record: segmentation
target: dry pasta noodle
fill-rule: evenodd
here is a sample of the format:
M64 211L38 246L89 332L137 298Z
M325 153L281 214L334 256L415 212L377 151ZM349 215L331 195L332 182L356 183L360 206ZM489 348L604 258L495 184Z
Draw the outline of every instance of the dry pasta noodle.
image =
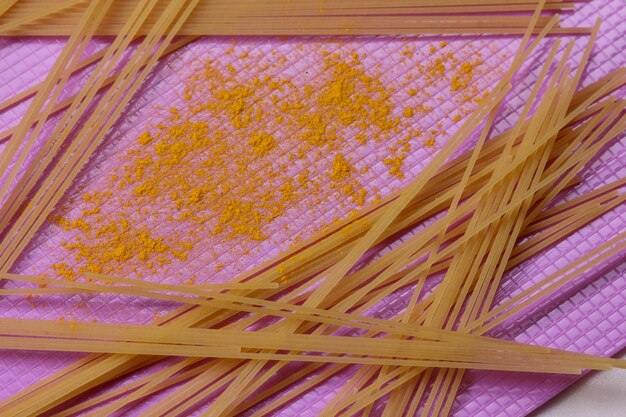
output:
M3 111L27 99L37 93L42 86L43 82L20 92L0 103L0 111ZM111 47L107 46L101 50L80 61L70 69L72 74L82 70L92 65L101 59ZM173 52L194 41L197 37L190 36L184 37L172 43L164 52L164 56ZM56 104L51 110L51 114L56 113L68 107L72 104L74 95ZM17 129L11 128L0 133L0 141L4 141L10 138ZM114 74L106 79L101 86L106 87L115 81L118 76ZM35 123L42 118L41 115L36 115Z
M165 3L154 0L114 3L109 13L104 13L110 2L52 4L50 0L28 0L0 8L0 33L72 33L71 41L44 83L1 104L4 109L35 93L29 112L15 130L0 163L5 169L15 156L18 162L7 174L14 179L43 123L53 113L69 107L49 142L20 180L21 188L8 196L6 182L0 193L12 202L0 210L0 226L8 232L0 244L1 276L51 287L0 289L3 296L90 293L115 293L187 303L151 327L61 322L56 328L45 321L0 320L3 344L8 348L93 352L80 361L0 403L0 412L9 415L39 415L96 386L168 356L189 356L143 379L65 410L81 411L111 399L115 400L90 415L104 416L182 381L172 396L151 406L149 413L184 413L210 395L216 398L203 415L234 415L272 396L300 378L329 366L288 395L272 400L254 413L262 416L353 364L363 365L320 415L369 414L374 401L389 393L391 397L383 416L413 413L423 404L422 414L448 415L465 369L486 369L578 373L585 369L623 367L624 362L506 342L481 336L484 332L554 292L585 271L612 258L623 246L603 248L567 266L562 277L489 312L503 273L626 201L618 191L623 179L561 205L546 209L562 190L577 185L579 172L626 127L625 101L612 98L598 101L626 83L626 71L620 70L576 92L599 28L560 28L558 15L541 15L544 10L557 11L575 6L570 2L524 1L504 6L496 0L425 2L365 0L356 10L351 2L339 0L321 10L309 1L295 0L287 7L275 1L233 0L246 11L233 16L232 1L201 2L182 0ZM114 276L89 276L109 285L12 275L6 273L98 145L123 108L160 57L192 40L171 43L174 34L248 34L435 33L524 33L523 41L510 69L490 95L412 184L321 234L227 283L208 286L161 285ZM567 62L574 43L569 44L550 77L546 76L559 46L556 41L514 128L487 142L498 106L510 88L511 77L546 36L558 33L590 33L588 45L573 77ZM371 263L349 273L363 254L396 233L422 223L446 209L447 214ZM396 289L415 284L407 310L387 321L361 314ZM98 62L90 80L76 96L55 105L57 95L72 73ZM118 35L112 46L82 61L80 52L93 34L102 34L104 27ZM262 388L287 362L311 362L279 384ZM70 133L101 88L111 85L75 139ZM451 161L446 161L481 123L483 130L474 149ZM148 35L118 73L109 75L130 43L143 33ZM421 295L425 280L443 271L445 280L426 298ZM283 318L253 332L245 330L268 316ZM358 337L337 336L334 332L346 326L363 330ZM91 27L76 20L91 13L103 21ZM31 191L34 195L22 214L18 211ZM63 8L59 19L40 19ZM548 85L540 100L536 99L544 79ZM459 16L449 17L449 8L458 6ZM538 110L526 121L534 102L538 101ZM497 21L489 15L495 12L503 14ZM277 280L286 270L287 282ZM50 94L56 99L45 102L42 98ZM33 126L35 134L23 140Z
M92 4L86 9L77 29L70 38L54 64L42 86L42 90L38 91L25 114L20 121L10 142L0 155L0 170L4 173L17 154L16 160L0 190L0 199L4 199L9 186L13 181L24 162L36 139L43 127L41 120L45 120L49 116L56 101L68 80L70 74L67 68L73 66L80 58L93 34L95 28L99 23L113 0L109 0ZM36 123L35 128L31 130L35 116L42 113L43 117Z
M385 407L384 415L396 415L402 412L409 400L410 393L414 390L417 380L413 380L401 389L397 389L392 392L390 400ZM549 54L546 62L532 90L527 103L531 103L538 92L538 88L546 74L558 47L558 42L555 43ZM494 118L490 118L486 123L480 138L470 159L468 170L472 167L489 130ZM405 311L403 318L407 321L411 319L413 314L413 309L419 297L422 286L418 285L414 291L409 306ZM432 259L435 252L439 250L441 240L438 240L431 250L429 259L428 268L432 265ZM519 121L525 120L525 115L529 108L528 105L523 108ZM466 186L468 176L464 174L464 180L459 184L460 190ZM424 382L430 378L423 377L419 391L422 392L425 388ZM520 129L520 123L517 124L515 132L511 137L516 137ZM453 202L447 214L450 215L457 205ZM417 403L421 400L421 396L416 396L411 403ZM385 369L380 371L379 377L381 377L389 371ZM446 225L442 226L442 230L448 229L451 217ZM426 402L424 412L429 409L430 403ZM458 314L458 309L451 313L455 318ZM434 390L438 387L436 381ZM457 302L456 306L460 306L460 302ZM424 272L426 276L429 271ZM508 141L512 145L513 141Z
M532 19L527 13L536 10L536 2L518 2L508 5L497 2L463 2L458 0L446 3L430 2L395 4L378 0L369 6L359 4L358 9L351 2L335 2L331 4L310 2L305 3L274 1L262 1L252 2L241 0L225 3L201 2L181 29L181 35L241 35L348 34L477 33L524 34ZM0 22L0 30L9 35L67 35L75 25L78 1L72 1L59 5L49 0L24 0L15 5ZM136 2L117 2L102 24L97 29L99 35L117 35ZM542 6L545 11L554 12L571 8L574 4L569 2L548 1ZM550 32L580 34L590 32L584 28L561 28L557 25ZM141 29L140 34L146 34L155 23L155 18L151 17ZM59 10L65 10L54 19L41 19ZM547 23L547 17L540 16L537 30ZM155 9L162 13L165 6L161 4ZM493 13L499 13L498 19L493 19ZM450 15L450 9L455 9L456 14ZM235 7L238 13L232 13Z
M138 10L132 15L126 30L119 35L107 51L83 89L74 99L70 107L51 135L50 139L37 155L34 165L40 168L39 175L61 148L79 117L85 110L94 97L99 85L122 57L124 51L133 37L133 26L137 27L136 20L140 21L151 11L150 7ZM11 229L21 230L22 224L30 218L22 215L19 220ZM0 245L0 254L4 255L8 242L6 238ZM30 187L33 187L38 175L28 176L31 181ZM6 215L2 220L5 228L9 220ZM12 146L18 146L17 142L13 141ZM69 149L66 154L70 153L74 149ZM13 208L16 210L18 205L14 204ZM30 123L26 123L26 127L30 127ZM50 179L55 178L51 174ZM152 6L156 2L152 1Z
M155 27L156 32L147 37L122 71L122 78L111 87L90 119L77 135L82 140L78 143L74 142L66 152L73 158L77 160L75 165L67 164L60 168L61 174L57 180L54 175L49 176L44 183L38 194L44 194L48 199L45 204L35 203L38 207L37 219L28 230L26 236L30 236L43 222L54 205L60 198L63 190L70 186L69 179L75 177L90 155L95 149L108 129L115 120L154 65L158 56L160 56L175 34L176 30L169 32L166 39L161 44L144 67L140 56L146 54L157 44L160 37L167 29L178 10L173 4L171 9L160 20L160 25ZM2 255L0 261L4 267L14 261L19 252L28 241L21 235L10 252L6 252L6 246L2 247ZM83 140L84 135L97 134L93 141ZM12 228L21 228L23 221L19 221ZM137 78L133 80L133 75L138 73L143 65L143 70ZM29 216L22 215L19 220L28 220ZM69 171L70 177L63 177ZM185 16L190 11L188 7ZM50 186L50 182L56 185ZM181 25L179 20L177 26ZM112 109L113 113L109 114ZM6 239L3 244L7 243ZM59 168L58 164L55 168Z

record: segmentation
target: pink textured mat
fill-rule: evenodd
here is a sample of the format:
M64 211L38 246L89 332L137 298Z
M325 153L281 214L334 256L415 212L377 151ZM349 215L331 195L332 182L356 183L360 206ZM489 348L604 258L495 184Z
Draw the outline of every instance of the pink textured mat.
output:
M481 69L473 81L479 89L492 85L509 62L520 40L513 38L413 38L361 37L336 41L313 39L238 38L234 46L231 38L204 38L165 58L109 134L106 141L62 201L80 210L80 195L106 188L108 179L123 162L126 151L132 148L138 136L165 118L169 107L180 102L184 83L193 72L194 64L210 59L224 68L232 65L239 78L251 78L264 74L262 64L276 63L270 75L294 80L294 84L312 82L323 72L319 51L323 48L330 52L363 54L363 68L380 73L382 82L394 89L392 99L400 111L408 98L411 68L419 58L417 53L446 40L446 48L460 63L481 56ZM491 333L500 337L552 347L608 356L626 347L626 265L623 253L579 280L560 295L526 313L513 324L496 329ZM346 214L353 206L335 199L320 207L305 197L272 223L268 239L250 244L213 236L200 241L188 258L168 267L184 275L197 274L204 282L220 282L288 247L296 235ZM453 410L454 416L524 416L573 382L576 377L488 372L468 372ZM93 320L112 322L146 323L172 309L174 305L119 296L44 296L30 301L22 297L0 298L0 314L5 317ZM626 230L626 210L618 209L593 222L568 239L509 272L498 296L500 302L600 244ZM583 81L584 86L626 63L626 2L595 0L564 17L564 26L591 26L598 15L604 22ZM64 42L59 39L0 39L0 102L43 80ZM403 185L421 171L436 148L415 146L404 162L405 179L392 176L383 160L387 144L376 142L360 146L347 142L341 149L357 167L370 167L359 178L370 199ZM71 363L81 355L0 351L0 398L4 398ZM60 245L75 238L74 231L66 231L54 224L45 224L12 271L29 274L50 272L50 266L60 262L75 263L74 254ZM440 85L430 85L433 111L415 121L414 128L426 132L434 129L438 147L458 125L450 116L461 106L467 113L473 105L449 90L449 78ZM582 184L561 197L564 201L626 175L626 141L623 136L584 172ZM334 392L352 374L348 370L275 413L282 416L314 415L331 399ZM544 49L535 62L526 66L516 81L515 94L509 97L496 129L502 131L510 126L524 103L526 86L533 81ZM15 125L28 106L27 101L0 114L0 131ZM396 294L376 308L384 315L401 310L407 301L403 294ZM307 156L309 167L329 165L334 153ZM73 78L67 89L68 95L80 88L85 73ZM103 203L105 210L116 212L120 202L113 196ZM146 279L168 282L169 272L147 274ZM165 227L149 217L139 221L147 227L157 229ZM236 57L246 52L255 64L243 67ZM149 406L149 402L119 414L132 416ZM574 59L579 59L585 39L577 40ZM89 52L97 51L106 43L94 42ZM50 133L50 122L39 143ZM295 177L304 167L294 167ZM374 410L380 410L384 402L378 402ZM311 168L321 179L324 175Z

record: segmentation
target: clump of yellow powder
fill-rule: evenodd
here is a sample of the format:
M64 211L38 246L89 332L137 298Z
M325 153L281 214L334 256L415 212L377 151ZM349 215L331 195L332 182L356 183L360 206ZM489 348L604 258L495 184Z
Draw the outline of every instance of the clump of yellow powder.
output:
M352 166L345 158L342 154L338 154L334 159L331 173L329 174L330 178L334 181L340 181L344 180L349 177L354 170Z
M276 147L276 142L274 137L264 132L255 133L249 141L249 145L252 147L253 151L259 155L263 156L267 155L270 151Z

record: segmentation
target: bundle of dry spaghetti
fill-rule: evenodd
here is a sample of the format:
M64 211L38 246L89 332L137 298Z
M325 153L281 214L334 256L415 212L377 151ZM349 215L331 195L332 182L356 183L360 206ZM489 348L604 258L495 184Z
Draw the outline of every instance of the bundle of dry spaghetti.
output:
M554 41L515 125L499 135L492 135L493 124L515 74L548 35L585 30L558 28L558 15L542 16L573 6L565 1L520 1L511 6L495 0L428 2L396 1L334 2L315 7L310 1L139 1L51 2L34 0L10 2L0 23L1 33L71 35L44 82L0 105L3 109L32 96L28 109L17 127L0 135L8 141L0 157L0 169L9 176L0 189L0 211L0 277L35 284L28 288L0 290L0 296L30 295L119 294L178 303L182 305L152 326L0 318L0 348L90 353L79 361L0 402L0 414L13 416L74 415L107 416L174 386L169 395L151 404L145 415L182 415L205 403L206 416L267 415L350 367L357 369L319 415L369 415L375 402L388 396L383 415L448 416L466 369L571 374L626 366L624 361L518 343L487 336L489 330L516 317L597 266L615 258L626 249L626 235L621 234L497 306L494 298L505 273L625 202L623 178L564 203L554 204L561 192L576 185L583 169L626 128L626 102L610 95L626 83L626 70L620 69L584 88L578 88L601 23L592 27L582 59L572 71L568 64L574 43L570 41L559 56L560 41ZM236 34L523 33L521 44L507 73L414 180L406 186L269 261L233 278L228 284L169 285L92 272L75 281L10 273L12 266L56 206L160 58L194 40L190 37L172 41L176 35ZM366 314L374 306L402 288L412 293L402 313L385 319ZM87 395L93 388L172 357L156 371L98 395ZM75 96L57 102L72 73L89 66L95 66L84 86ZM92 36L115 33L113 44L86 60L82 56ZM397 237L402 231L416 230L363 266L360 262L368 252ZM61 117L43 148L34 145L49 116L60 112ZM278 372L294 364L298 367L287 379L273 380ZM473 148L457 156L462 144L475 139ZM139 40L129 59L123 58L130 44ZM444 276L429 292L425 290L437 276ZM494 12L508 15L487 20Z
M180 33L186 35L317 35L396 34L457 34L478 33L501 34L522 34L529 23L537 1L521 1L510 4L503 0L439 1L414 1L406 0L359 2L349 0L325 2L270 0L257 1L238 0L200 2L181 27ZM21 0L16 2L9 1L4 16L0 17L0 32L4 35L69 35L73 33L82 13L83 0L71 0L63 2L48 0ZM100 35L118 35L130 12L140 1L115 1L95 32ZM544 9L546 13L552 14L572 9L575 3L558 0L545 1ZM159 13L164 11L166 2L160 2L138 31L144 35L153 27ZM560 28L557 22L552 33L576 34L589 33L587 28ZM550 16L542 16L535 23L537 31L549 23Z

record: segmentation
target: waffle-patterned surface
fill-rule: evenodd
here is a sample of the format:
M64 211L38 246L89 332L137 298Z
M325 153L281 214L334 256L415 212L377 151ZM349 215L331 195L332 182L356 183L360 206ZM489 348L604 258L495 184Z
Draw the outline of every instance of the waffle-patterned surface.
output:
M145 256L155 265L148 268L144 259L121 257L103 266L154 281L180 282L194 276L195 282L222 282L289 247L293 241L410 181L476 105L476 100L506 69L520 40L515 38L407 37L362 37L341 39L203 38L167 57L152 74L54 212L74 221L86 218L84 212L94 207L85 194L97 200L99 211L92 223L119 222L121 212L131 220L131 232L149 230L151 239L163 239L168 250L153 250ZM190 233L188 222L170 218L172 201L136 191L144 182L136 177L123 184L124 175L137 168L137 153L148 152L137 141L147 131L156 137L160 125L178 126L170 109L184 109L207 102L210 127L222 127L234 150L252 143L247 140L266 132L274 139L271 154L251 160L258 172L274 172L272 188L305 176L312 189L282 201L278 214L264 223L258 236L244 223L239 231L216 231L222 212L208 216L206 231ZM532 310L515 323L493 330L498 336L541 345L608 356L626 346L626 266L622 255L582 278L557 297ZM575 377L487 372L467 372L454 408L454 416L523 416L575 381ZM176 307L172 304L120 296L73 296L0 298L0 314L5 317L87 320L127 323L146 323ZM356 69L371 80L364 87L377 104L389 104L390 115L368 115L368 126L344 128L332 144L302 145L301 138L324 107L292 110L294 93L301 94L304 103L319 103L331 90L337 76ZM84 249L89 236L84 227L51 221L43 226L11 271L28 274L68 275L92 262L101 267L106 261L92 256L98 245ZM614 210L562 242L507 273L498 298L498 303L626 229L626 211ZM586 85L626 63L626 4L621 1L594 0L564 18L566 26L590 26L598 15L603 18L602 30L582 82ZM64 43L57 39L1 39L0 44L0 101L42 81ZM81 355L0 351L0 397L8 396L78 359ZM622 136L585 170L582 184L559 198L566 200L626 175L626 143ZM347 370L277 412L280 416L316 415L350 374ZM549 42L521 72L498 120L497 131L510 127L524 102L527 89L548 47ZM232 98L238 85L250 86L256 107L265 111L242 128L233 118L234 107L215 105L222 100L236 106ZM0 131L14 126L29 104L25 102L0 114ZM400 310L408 299L398 293L375 308L382 316ZM62 96L77 92L88 71L73 77ZM216 75L225 79L225 96L216 96L210 81ZM293 123L281 121L269 109L283 105L289 105L283 113L293 116ZM243 189L261 178L234 175ZM34 149L41 145L54 125L48 122ZM585 39L578 39L573 60L579 59ZM149 406L152 400L124 412L134 414ZM225 162L236 166L238 153L232 151ZM399 121L397 129L376 122L380 120ZM238 184L231 185L230 195L241 198ZM105 42L93 42L89 53L104 47ZM202 151L217 154L218 149L207 145ZM189 246L177 248L168 236ZM208 66L213 73L195 80ZM348 165L343 172L337 164L338 157ZM91 250L91 255L80 256L80 249ZM160 150L150 148L155 160ZM144 375L163 363L135 375ZM196 155L201 164L205 154ZM12 282L4 286L21 286Z

